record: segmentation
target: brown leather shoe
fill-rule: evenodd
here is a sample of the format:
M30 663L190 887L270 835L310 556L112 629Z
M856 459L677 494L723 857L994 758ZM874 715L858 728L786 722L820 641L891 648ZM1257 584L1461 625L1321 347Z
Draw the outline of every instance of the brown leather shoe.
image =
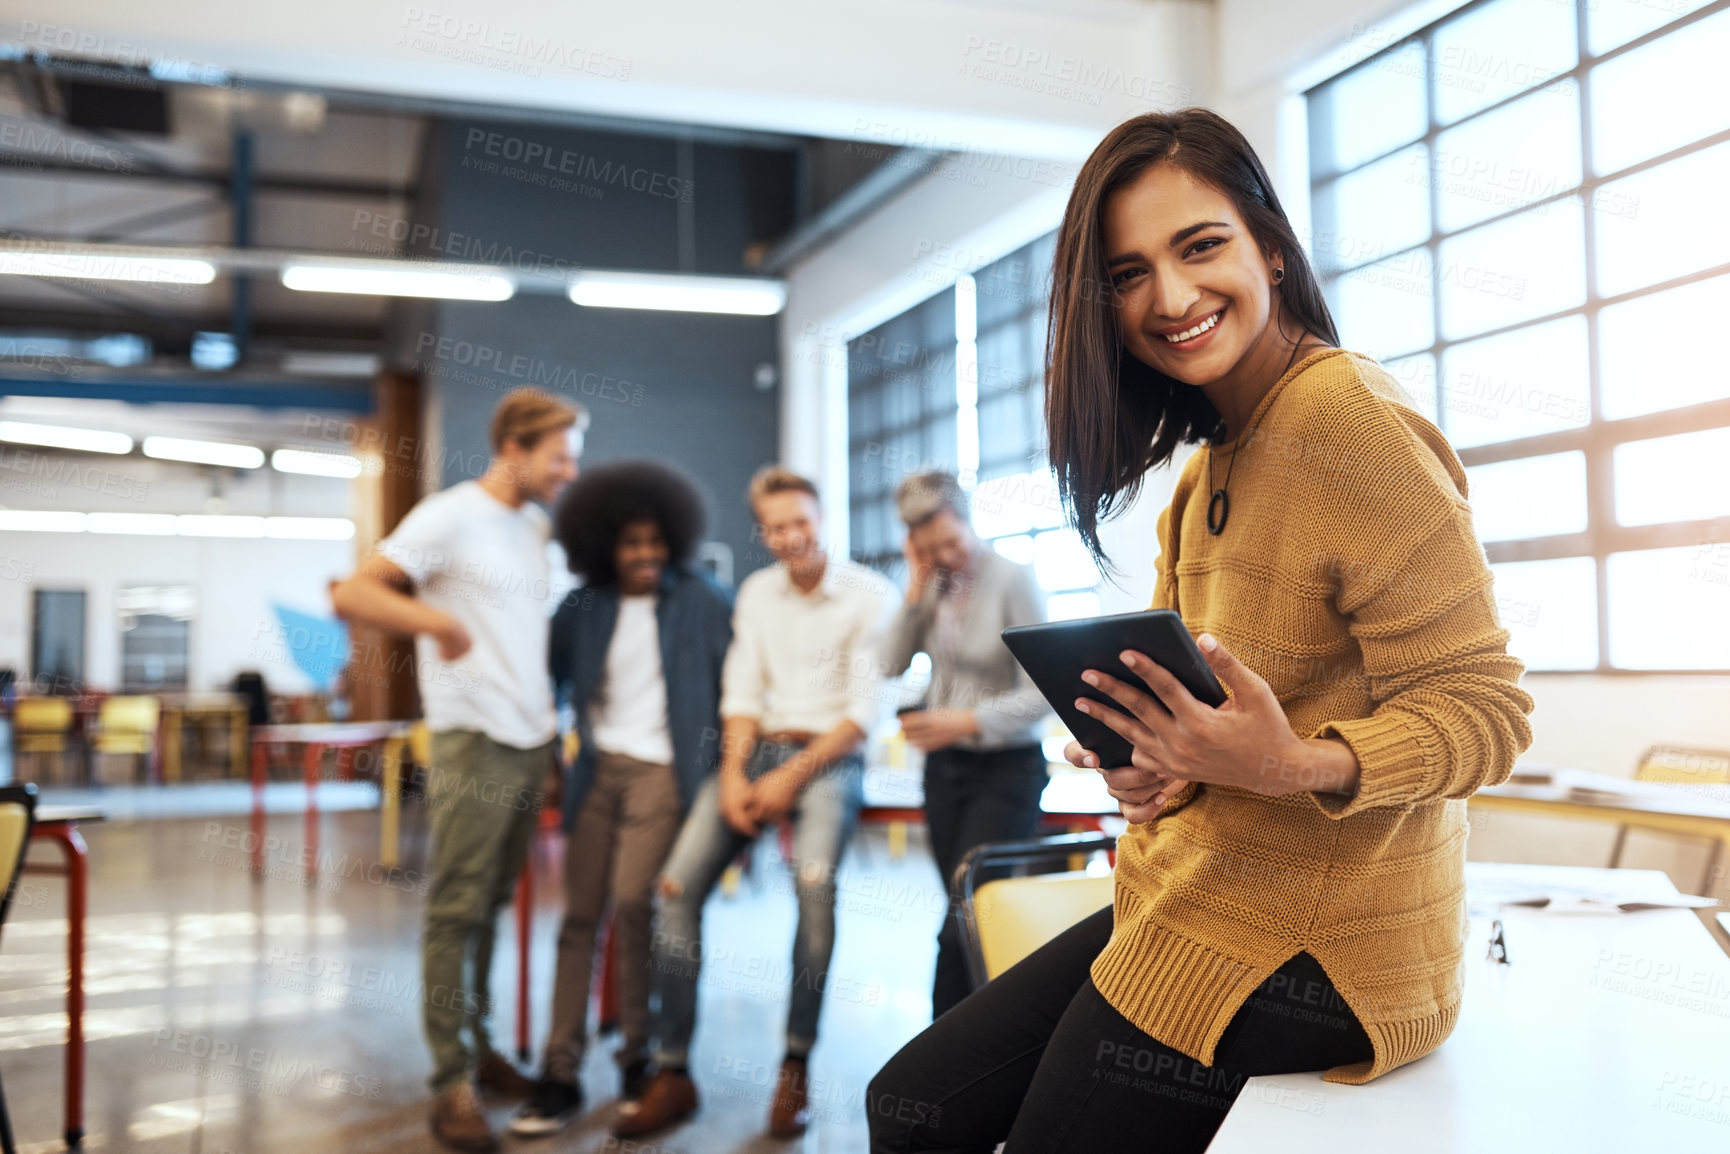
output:
M662 1071L653 1075L647 1083L639 1100L622 1103L612 1129L613 1136L623 1138L644 1136L668 1128L693 1114L698 1109L698 1098L694 1082L685 1071Z
M798 1136L806 1130L809 1122L807 1074L806 1062L788 1059L783 1061L779 1072L775 1094L771 1106L768 1131L775 1138L789 1138Z
M486 1154L498 1149L498 1140L481 1108L473 1087L464 1081L435 1095L429 1118L429 1124L433 1134L442 1143L457 1150Z
M512 1099L526 1099L534 1091L534 1082L523 1074L507 1059L495 1051L489 1050L477 1060L475 1074L475 1087L483 1095Z

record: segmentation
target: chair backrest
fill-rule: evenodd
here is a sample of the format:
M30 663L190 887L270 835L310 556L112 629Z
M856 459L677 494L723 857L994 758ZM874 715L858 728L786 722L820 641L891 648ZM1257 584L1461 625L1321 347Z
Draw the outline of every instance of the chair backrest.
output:
M0 926L3 926L19 876L35 818L36 788L31 784L0 787Z
M138 734L153 733L157 728L160 712L159 699L153 696L112 696L103 700L99 710L99 727L105 735L123 732Z
M982 874L1017 867L1068 862L1078 854L1115 850L1116 838L1101 834L1064 834L1022 841L987 843L967 852L950 882L951 899L962 911L961 937L972 984L978 988L1065 929L1111 902L1112 876L1078 872L980 880Z
M66 732L70 730L73 716L73 706L70 699L61 697L30 696L17 698L14 709L14 725L19 733L39 733Z
M974 896L974 910L986 979L994 978L1063 931L1112 902L1114 876L1082 873L1066 873L994 880L980 886Z
M1685 784L1730 784L1730 752L1658 745L1650 748L1643 754L1636 770L1636 780Z

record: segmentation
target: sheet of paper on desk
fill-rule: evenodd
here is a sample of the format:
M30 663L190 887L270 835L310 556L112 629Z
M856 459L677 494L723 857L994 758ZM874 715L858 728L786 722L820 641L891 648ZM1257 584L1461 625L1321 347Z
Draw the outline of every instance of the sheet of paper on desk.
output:
M1661 870L1617 870L1609 883L1583 884L1565 867L1503 863L1468 862L1465 868L1469 911L1491 917L1503 906L1538 908L1555 914L1613 914L1660 908L1703 908L1718 904L1712 899L1680 894Z

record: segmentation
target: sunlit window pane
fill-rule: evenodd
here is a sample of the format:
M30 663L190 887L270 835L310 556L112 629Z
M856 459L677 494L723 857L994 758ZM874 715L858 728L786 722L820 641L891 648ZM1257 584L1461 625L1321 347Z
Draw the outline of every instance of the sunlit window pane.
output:
M1325 271L1332 271L1363 264L1428 240L1430 230L1429 197L1427 186L1428 149L1420 145L1403 151L1339 179L1331 188L1331 199L1326 202L1327 227L1315 237L1314 253Z
M980 482L970 495L971 517L977 533L985 539L1056 526L1062 523L1062 510L1054 478L1048 470L1035 473L1021 473Z
M1576 451L1493 463L1466 469L1476 535L1484 542L1522 539L1583 531L1588 526L1585 453Z
M1312 140L1320 167L1329 171L1346 170L1421 137L1426 129L1425 83L1426 63L1422 44L1414 42L1364 65L1330 85L1313 107Z
M1602 54L1679 17L1700 5L1690 0L1591 0L1587 9L1588 47L1593 55Z
M1730 426L1619 444L1612 451L1617 522L1626 526L1730 516Z
M1600 312L1598 325L1601 396L1604 417L1618 419L1730 396L1730 370L1720 344L1724 322L1730 315L1730 276L1721 276L1608 306Z
M1455 339L1581 305L1585 298L1583 211L1578 203L1558 202L1464 233L1441 242L1439 258L1442 328L1446 338Z
M1730 10L1703 19L1677 33L1657 39L1590 70L1588 81L1591 87L1593 155L1596 173L1607 174L1730 127L1730 69L1724 64L1730 56Z
M1099 572L1076 530L1066 528L1039 533L1033 540L1033 561L1036 579L1042 588L1051 592L1095 586L1099 579Z
M1424 353L1385 363L1383 367L1392 375L1418 411L1434 423L1438 423L1437 411L1436 362L1432 354Z
M1725 211L1730 181L1730 142L1726 142L1600 187L1596 200L1597 292L1611 296L1730 261L1730 217Z
M1439 230L1452 232L1493 216L1575 188L1582 181L1581 139L1577 93L1571 87L1567 93L1538 92L1439 135L1432 168L1438 196Z
M1595 668L1598 662L1595 562L1589 556L1549 560L1491 564L1499 621L1510 634L1508 651L1525 662L1528 670L1575 670Z
M1049 619L1055 621L1094 617L1100 615L1101 603L1098 593L1090 592L1054 594L1047 599L1047 610Z
M1001 555L1019 564L1031 564L1033 557L1033 539L1031 535L1022 534L998 539L992 542L993 548Z
M1547 0L1498 0L1439 26L1433 36L1434 88L1438 121L1450 123L1526 89L1542 85L1548 94L1565 93L1573 82L1556 79L1577 63L1574 6Z
M1586 327L1583 317L1573 316L1446 348L1443 356L1442 427L1456 449L1580 427L1588 423L1590 414Z
M1343 346L1380 359L1425 348L1434 341L1431 289L1432 263L1428 249L1416 249L1345 274L1333 281L1332 290Z
M1632 669L1730 669L1730 549L1722 544L1703 544L1656 550L1611 554L1607 559L1610 661L1614 666Z

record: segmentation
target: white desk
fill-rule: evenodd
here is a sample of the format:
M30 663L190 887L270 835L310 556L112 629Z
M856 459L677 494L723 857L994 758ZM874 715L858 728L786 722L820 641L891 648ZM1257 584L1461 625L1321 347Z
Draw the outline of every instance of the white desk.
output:
M1333 1154L1356 1150L1389 1150L1404 1154L1523 1154L1527 1152L1689 1154L1730 1150L1730 960L1691 910L1656 910L1619 914L1562 914L1508 907L1501 911L1509 965L1486 960L1491 914L1473 915L1466 950L1466 991L1460 1022L1450 1039L1429 1056L1363 1086L1329 1084L1317 1074L1251 1078L1209 1148L1209 1154ZM1658 872L1472 864L1468 866L1468 884L1539 870L1587 886L1630 882L1637 873L1664 892L1676 892Z

